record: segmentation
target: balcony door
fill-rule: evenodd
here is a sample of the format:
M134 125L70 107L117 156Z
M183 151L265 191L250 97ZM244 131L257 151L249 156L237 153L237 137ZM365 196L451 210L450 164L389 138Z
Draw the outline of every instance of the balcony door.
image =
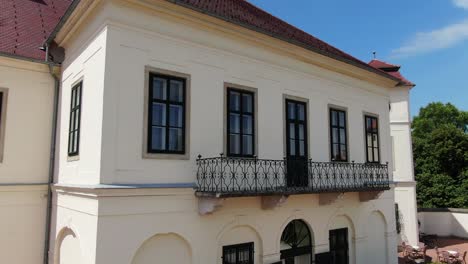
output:
M286 144L287 152L286 150L287 187L303 187L308 186L308 163L307 120L307 109L306 104L307 103L288 99L286 101Z

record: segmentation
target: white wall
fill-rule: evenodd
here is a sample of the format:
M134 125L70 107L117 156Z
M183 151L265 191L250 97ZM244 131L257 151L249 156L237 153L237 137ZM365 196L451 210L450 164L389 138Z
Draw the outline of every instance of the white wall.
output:
M390 99L387 89L331 72L254 46L250 44L177 23L129 7L112 5L107 7L101 15L110 21L107 28L106 70L103 125L102 158L102 183L148 183L191 182L195 180L195 159L198 154L208 157L218 156L223 151L224 81L258 89L258 158L282 159L284 155L283 136L283 94L309 99L310 158L317 161L329 161L328 103L348 108L348 124L350 161L363 162L365 158L363 112L379 114L382 162L391 161L388 103ZM190 127L190 160L159 160L142 158L143 132L144 119L143 114L145 77L144 72L145 66L180 72L191 76ZM82 148L87 148L87 144L83 142Z
M387 206L393 202L393 192L386 191L379 200L361 203L357 193L348 193L335 203L324 206L319 204L318 195L293 195L282 205L272 210L262 210L260 197L226 199L223 206L213 214L202 216L196 211L198 200L191 189L145 189L144 191L136 189L99 189L86 194L78 190L60 194L58 198L59 221L57 225L57 231L69 228L76 233L81 245L81 257L88 263L139 263L151 256L161 262L168 263L175 258L187 262L186 256L190 256L190 262L194 264L220 264L222 246L238 243L254 242L256 263L272 263L280 259L280 241L282 232L289 222L295 219L301 219L310 227L314 254L329 251L329 230L345 227L349 228L350 252L351 263L366 263L371 249L372 238L377 236L380 242L386 241L386 249L380 253L383 260L388 253L388 263L396 263L396 234L393 207ZM165 246L161 246L157 238L169 238L172 244L185 248L181 255L173 256ZM369 231L369 221L376 212L382 219L378 234ZM54 255L60 254L57 250Z
M62 89L60 105L59 129L60 127L58 162L59 160L58 182L62 183L85 184L94 184L100 182L101 152L103 113L103 99L104 89L106 44L107 32L105 28L99 28L99 23L95 22L89 24L87 28L81 34L77 35L65 46L66 50L66 56L62 66ZM76 84L83 81L82 92L80 142L79 157L68 158L68 139L70 112L71 89Z
M5 137L3 159L0 164L0 263L31 264L42 264L45 234L45 223L47 187L50 152L54 83L46 65L15 59L0 56L0 87L8 89L8 98L6 108L5 131Z
M463 209L451 209L453 210L441 211L423 211L418 213L418 219L420 222L420 228L421 232L428 234L435 234L441 236L454 236L459 237L468 238L468 211Z

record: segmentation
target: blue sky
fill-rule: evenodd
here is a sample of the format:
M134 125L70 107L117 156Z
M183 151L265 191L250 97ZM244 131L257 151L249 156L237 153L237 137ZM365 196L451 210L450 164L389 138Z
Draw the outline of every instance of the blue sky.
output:
M311 0L248 0L252 3L294 25L366 62L372 58L372 51L377 51L377 58L392 63L402 65L401 73L406 77L418 85L411 91L411 115L417 114L420 107L434 101L451 102L459 108L468 111L468 0L395 0L391 1L369 0L329 0L325 1Z

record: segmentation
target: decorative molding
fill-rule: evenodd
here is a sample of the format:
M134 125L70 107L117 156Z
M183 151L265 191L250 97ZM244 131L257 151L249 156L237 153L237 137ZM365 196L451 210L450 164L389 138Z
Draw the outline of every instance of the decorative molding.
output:
M198 211L200 215L207 215L211 214L220 209L223 205L225 199L219 198L202 197L198 199Z
M416 187L417 182L415 181L395 181L393 182L396 188L399 187Z
M140 196L170 195L194 195L194 189L197 184L190 182L188 183L169 183L147 184L117 184L109 185L105 184L87 185L59 184L54 185L52 188L54 192L62 194L86 197L117 197Z
M344 195L344 193L323 193L319 194L319 205L322 206L330 205L342 199Z
M360 192L359 194L359 198L361 202L367 202L369 201L378 199L384 192L382 191L369 191L365 192Z

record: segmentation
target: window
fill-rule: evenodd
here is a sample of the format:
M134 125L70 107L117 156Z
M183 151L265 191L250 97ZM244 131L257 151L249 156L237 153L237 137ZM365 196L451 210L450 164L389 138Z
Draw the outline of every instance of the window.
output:
M227 93L227 155L235 157L253 157L255 152L255 147L254 106L254 93L252 92L232 88L228 88Z
M69 129L68 156L72 157L73 156L79 156L80 133L81 113L82 85L82 81L72 88L71 93L71 99Z
M346 112L342 110L330 109L330 120L331 154L331 161L348 161L347 150L347 140L346 117Z
M378 125L378 118L373 116L367 116L366 114L365 119L365 126L366 142L366 146L367 162L372 163L379 163L380 159L379 154L379 148Z
M185 136L186 116L186 79L172 76L150 73L149 79L148 116L148 130L147 153L185 154L186 134Z
M223 254L222 258L223 260L223 264L253 264L254 262L254 244L252 241L251 243L239 244L235 245L225 246L223 248Z
M4 138L5 134L6 118L6 109L8 90L5 88L0 88L0 162L2 162L3 158L3 154Z

